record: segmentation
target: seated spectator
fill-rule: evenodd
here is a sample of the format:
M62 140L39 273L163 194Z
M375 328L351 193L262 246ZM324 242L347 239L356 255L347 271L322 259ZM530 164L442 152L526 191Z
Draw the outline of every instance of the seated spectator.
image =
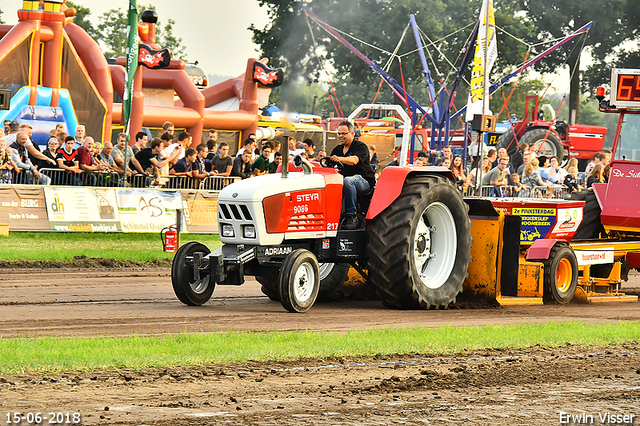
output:
M604 172L604 167L601 161L593 167L587 179L586 188L592 188L594 183L605 183Z
M252 176L251 161L251 157L252 153L250 149L246 149L234 159L233 166L230 176L241 177L243 180Z
M135 158L141 167L143 172L157 177L160 173L160 168L168 164L170 157L168 157L163 160L159 160L157 156L163 148L162 140L158 138L155 138L150 141L150 148L145 148L139 151Z
M51 180L48 176L40 173L30 160L27 149L27 143L29 140L28 133L20 131L16 137L16 141L11 145L12 153L12 161L17 166L15 179L17 183L30 184L48 185Z
M261 154L253 163L251 167L254 175L257 176L267 174L269 173L268 169L269 161L268 159L273 148L273 144L267 141L263 149Z
M282 154L279 152L275 152L273 162L270 162L268 168L269 173L276 173L279 165L282 164Z
M500 158L498 161L498 165L492 169L483 177L482 184L484 186L493 186L493 195L498 197L507 195L505 190L508 184L506 176L506 172L508 161L506 158Z
M54 182L58 184L81 185L81 181L78 176L82 171L79 166L77 150L74 149L75 143L75 138L72 136L66 136L63 147L59 148L56 155L56 159L59 168L66 171L66 179L62 182Z
M18 168L13 162L12 156L11 152L7 148L5 140L0 138L0 184L12 184L13 171Z
M525 185L520 182L520 176L516 173L514 173L509 176L509 186L508 188L509 192L509 196L516 197L520 195L524 196L527 189ZM520 194L521 192L522 190L522 194Z
M577 168L573 166L568 169L568 173L563 182L564 184L568 189L571 193L580 191L580 186L578 185L577 178Z
M211 172L213 176L230 176L233 166L234 159L228 155L229 147L227 143L223 142L219 145L219 155L213 156Z

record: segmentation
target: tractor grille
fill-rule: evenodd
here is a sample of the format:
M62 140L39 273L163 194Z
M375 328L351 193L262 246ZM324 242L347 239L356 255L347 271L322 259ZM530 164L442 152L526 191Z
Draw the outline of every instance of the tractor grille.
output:
M314 214L305 214L292 216L286 231L320 231L324 230L325 226L325 216L322 214Z
M222 219L230 220L249 221L253 220L249 210L247 206L243 204L234 204L218 203L218 209L219 217Z

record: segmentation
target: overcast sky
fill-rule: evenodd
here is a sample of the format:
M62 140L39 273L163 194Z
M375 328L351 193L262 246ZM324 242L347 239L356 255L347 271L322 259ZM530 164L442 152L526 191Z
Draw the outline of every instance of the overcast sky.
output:
M259 28L263 28L268 21L266 9L260 8L257 0L138 0L138 4L153 4L163 24L169 18L175 19L176 23L173 29L174 35L181 37L186 49L188 61L197 61L205 73L234 77L244 72L248 58L257 56L256 45L251 42L251 32L247 29L252 23ZM103 0L75 0L75 3L89 8L92 13L91 18L95 25L98 17L108 10L120 8L126 10L129 4L128 0L107 1ZM22 0L2 0L1 8L3 12L2 19L9 24L17 23L17 10L22 7Z

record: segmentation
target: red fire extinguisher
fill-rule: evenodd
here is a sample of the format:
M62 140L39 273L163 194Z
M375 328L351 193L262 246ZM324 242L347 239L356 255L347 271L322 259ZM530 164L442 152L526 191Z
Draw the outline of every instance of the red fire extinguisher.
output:
M165 252L170 252L175 253L177 249L177 232L176 227L177 226L173 225L168 227L163 228L161 232L161 237L163 244L163 248Z

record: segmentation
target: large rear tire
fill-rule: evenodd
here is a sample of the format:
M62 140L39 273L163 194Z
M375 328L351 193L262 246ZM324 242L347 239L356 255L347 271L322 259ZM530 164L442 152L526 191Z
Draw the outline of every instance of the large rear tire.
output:
M544 283L543 298L545 303L567 304L573 299L576 290L578 275L578 268L576 256L572 249L566 245L555 245L551 250L549 259L543 261L544 267Z
M192 268L187 262L188 258L192 257L194 253L201 252L205 256L211 252L204 244L196 242L189 242L179 248L173 260L171 274L174 292L180 301L189 306L199 306L207 302L211 297L215 288L216 283L210 280L210 274L202 276L196 281Z
M319 271L318 262L314 254L305 249L296 249L286 257L281 270L279 280L279 291L281 302L283 307L290 312L299 313L305 312L311 308L316 300L319 288Z
M564 159L564 148L561 140L558 135L554 132L544 128L536 128L526 132L522 137L520 141L522 143L526 143L530 146L535 146L535 151L540 153L537 155L544 155L548 157L555 156L557 157L560 163L562 163Z
M470 253L471 239L468 208L455 184L446 178L434 174L408 177L401 193L393 203L372 220L368 229L370 265L370 281L377 287L377 291L386 306L402 309L413 309L446 308L461 291L471 257Z
M503 148L507 149L507 154L511 157L518 151L519 145L514 136L513 129L509 127L498 139L496 145L497 150Z

